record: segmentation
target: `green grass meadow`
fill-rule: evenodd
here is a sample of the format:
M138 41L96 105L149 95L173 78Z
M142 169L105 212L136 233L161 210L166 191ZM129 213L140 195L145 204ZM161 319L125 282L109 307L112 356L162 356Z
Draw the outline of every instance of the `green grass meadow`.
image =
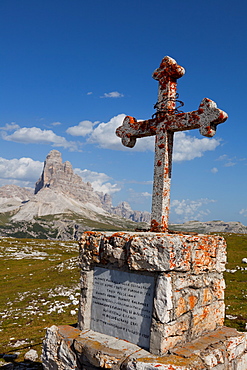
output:
M245 327L247 323L247 264L242 262L242 258L247 258L247 234L221 234L226 239L227 245L227 260L226 271L224 274L226 285L225 296L226 314L225 325L228 326L233 327L240 331L245 331Z
M46 328L54 324L75 324L77 320L79 293L78 243L74 241L63 242L59 241L28 239L18 239L1 237L0 242L0 331L1 337L0 354L5 354L19 353L18 361L23 360L23 355L31 348L37 350L39 355L41 354L41 344L46 332ZM228 247L228 257L227 270L224 274L226 282L225 300L226 308L226 319L225 324L243 331L247 322L247 264L242 263L242 259L247 257L247 235L231 234L224 234Z
M0 238L0 245L0 332L1 338L0 353L20 353L18 360L23 359L22 355L32 348L36 350L41 354L41 342L45 335L46 328L54 324L75 324L77 320L79 293L78 242L68 242L28 239Z

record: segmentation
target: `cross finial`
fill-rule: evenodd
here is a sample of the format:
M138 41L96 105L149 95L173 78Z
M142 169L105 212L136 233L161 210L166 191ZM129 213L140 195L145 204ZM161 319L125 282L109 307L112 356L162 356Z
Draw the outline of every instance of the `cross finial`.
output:
M179 65L177 63L174 59L168 56L165 56L162 60L160 67L156 69L153 73L153 78L157 80L162 84L164 82L161 82L165 80L168 78L177 79L183 76L185 72L185 69Z
M225 112L217 108L216 103L207 98L203 99L198 110L186 113L176 113L176 91L177 79L183 76L185 72L184 68L178 65L176 61L166 55L162 61L159 68L154 71L153 78L159 81L158 100L155 106L157 110L156 117L148 120L138 122L134 117L126 116L121 127L117 127L116 134L122 139L122 143L126 146L130 147L134 146L137 138L155 135L155 153L154 176L152 202L151 231L158 232L163 232L168 230L168 223L170 200L170 188L172 161L173 138L174 132L194 129L199 128L201 134L205 136L211 137L215 134L217 125L225 121L228 117Z
M176 93L177 79L182 77L185 72L184 68L177 64L177 62L172 58L168 56L163 58L160 67L155 70L152 75L154 79L159 81L158 100L155 106L156 110L157 110L157 114L167 112L171 112L175 109L176 105Z

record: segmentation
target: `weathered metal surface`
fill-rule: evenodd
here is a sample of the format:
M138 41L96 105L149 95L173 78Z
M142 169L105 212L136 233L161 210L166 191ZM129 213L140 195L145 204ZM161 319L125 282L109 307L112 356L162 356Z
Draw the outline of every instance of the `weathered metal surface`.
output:
M126 116L121 126L116 129L116 135L122 138L123 145L130 147L134 147L137 138L152 136L156 135L155 144L155 152L154 175L152 204L151 231L158 232L163 232L168 230L168 222L170 202L170 187L172 163L173 138L174 132L196 129L199 128L200 133L205 136L210 137L215 135L217 125L225 121L229 117L225 112L217 108L216 103L206 97L201 102L198 110L186 113L177 113L176 108L176 94L177 79L183 76L185 72L184 68L178 65L176 61L166 55L162 61L159 68L154 71L153 78L159 81L158 100L155 106L156 110L155 118L138 122L134 117Z

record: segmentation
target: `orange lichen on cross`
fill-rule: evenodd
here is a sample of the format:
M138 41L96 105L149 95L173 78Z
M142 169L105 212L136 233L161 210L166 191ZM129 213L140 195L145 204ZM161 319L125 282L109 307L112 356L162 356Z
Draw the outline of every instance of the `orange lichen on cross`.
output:
M170 198L170 188L172 159L173 141L174 132L196 129L198 128L201 134L207 137L211 137L215 135L217 125L225 121L228 117L226 113L217 108L216 103L206 97L201 102L198 110L186 113L178 113L176 109L176 103L177 95L176 91L177 83L177 79L182 77L185 72L184 68L178 65L176 61L168 56L165 56L162 61L159 68L154 71L153 78L159 81L158 100L155 105L156 111L155 118L138 122L134 117L126 116L121 127L117 128L116 133L122 140L123 145L133 148L138 138L156 135L155 146L155 162L152 204L151 231L168 231L168 225Z

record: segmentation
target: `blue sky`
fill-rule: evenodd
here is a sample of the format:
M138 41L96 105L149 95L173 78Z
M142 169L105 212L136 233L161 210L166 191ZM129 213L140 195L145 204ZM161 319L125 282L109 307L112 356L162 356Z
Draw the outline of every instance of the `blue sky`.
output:
M178 82L179 97L184 103L183 112L196 110L204 97L214 100L220 108L228 113L229 119L218 127L215 138L205 138L196 130L175 134L174 159L172 177L170 222L181 222L192 220L209 220L240 221L247 225L247 161L246 144L247 128L245 115L247 75L246 71L247 3L243 1L211 0L204 2L194 1L138 0L84 0L0 0L0 186L11 183L23 186L33 186L40 175L46 155L53 149L60 150L64 161L68 160L85 181L91 181L96 190L108 192L112 195L114 205L121 201L128 201L133 209L151 211L154 150L153 138L141 138L133 149L123 147L119 138L115 137L115 130L121 123L125 115L130 115L138 119L149 119L155 111L153 107L157 100L157 82L151 77L165 55L169 55L185 68L186 73Z

